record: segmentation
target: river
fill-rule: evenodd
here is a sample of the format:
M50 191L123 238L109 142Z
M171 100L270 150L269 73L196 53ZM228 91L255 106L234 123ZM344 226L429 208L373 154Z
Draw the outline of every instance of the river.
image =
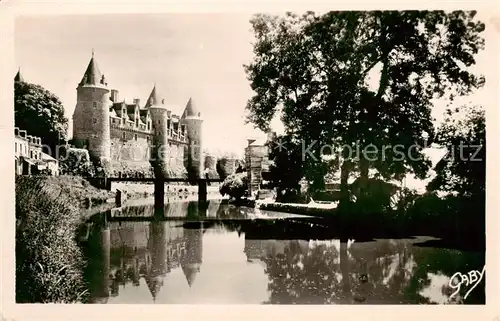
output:
M449 286L450 279L457 271L465 274L471 270L482 271L485 260L484 252L472 252L440 247L436 240L422 236L397 239L376 239L356 240L328 234L329 228L324 220L222 204L220 200L212 200L201 210L195 202L174 202L166 205L161 219L152 219L154 210L152 205L133 206L98 214L91 219L82 246L88 262L85 273L90 295L89 303L162 304L429 304L485 304L484 279L464 298L469 288L463 284L459 293L453 296L454 289Z

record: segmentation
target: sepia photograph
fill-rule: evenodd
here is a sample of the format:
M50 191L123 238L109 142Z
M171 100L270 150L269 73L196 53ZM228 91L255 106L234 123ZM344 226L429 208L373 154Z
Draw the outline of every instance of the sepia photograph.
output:
M15 303L137 304L288 305L486 305L486 109L495 108L489 78L497 73L486 52L498 36L486 10L429 10L303 11L232 13L162 13L17 15L14 22L13 114L14 155L4 154L15 171Z

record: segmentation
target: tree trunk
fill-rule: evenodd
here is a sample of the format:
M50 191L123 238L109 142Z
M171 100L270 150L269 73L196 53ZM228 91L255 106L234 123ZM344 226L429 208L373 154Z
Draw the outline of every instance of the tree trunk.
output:
M340 192L339 209L344 209L345 207L349 202L349 193L348 180L350 172L351 166L351 161L349 160L344 160L341 167L341 171Z
M367 195L368 176L369 170L369 165L367 160L363 157L362 156L359 162L360 176L358 194L358 200L362 200L366 199Z

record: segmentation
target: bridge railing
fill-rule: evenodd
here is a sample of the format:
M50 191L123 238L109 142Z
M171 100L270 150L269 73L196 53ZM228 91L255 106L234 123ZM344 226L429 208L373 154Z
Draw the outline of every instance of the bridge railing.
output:
M97 188L111 190L111 186L112 182L123 182L154 183L159 181L163 181L164 183L179 182L184 183L188 183L192 185L199 185L205 183L212 183L223 182L223 179L209 179L203 178L197 179L175 178L163 178L165 179L157 178L147 178L125 177L91 177L86 179L91 185Z
M215 182L223 182L223 180L221 179L210 179L202 178L198 179L176 178L143 178L127 177L123 178L117 177L111 177L106 179L113 182L154 182L158 180L161 180L167 183L170 182L182 182L191 183L195 184L201 181L208 182L206 183Z

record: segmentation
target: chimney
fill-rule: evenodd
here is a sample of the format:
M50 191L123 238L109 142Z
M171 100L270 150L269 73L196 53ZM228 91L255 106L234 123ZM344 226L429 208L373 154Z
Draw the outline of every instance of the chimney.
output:
M112 102L117 103L119 99L119 91L115 89L113 89L111 90L111 94L110 98Z
M133 104L138 105L140 105L140 99L138 98L134 98L133 100Z

